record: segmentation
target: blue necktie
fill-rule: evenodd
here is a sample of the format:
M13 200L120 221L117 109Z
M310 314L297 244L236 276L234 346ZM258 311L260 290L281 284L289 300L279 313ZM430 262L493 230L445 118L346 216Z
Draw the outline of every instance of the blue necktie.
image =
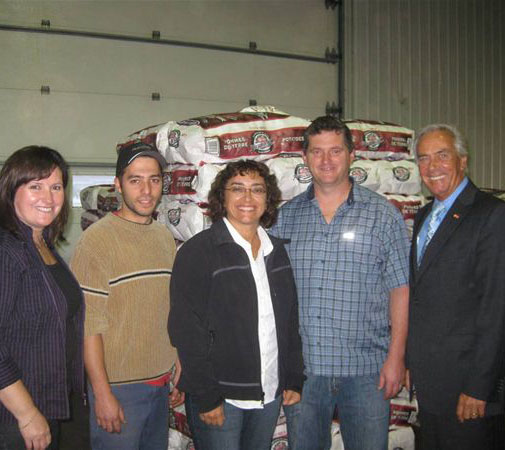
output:
M445 211L444 203L438 203L431 213L431 216L425 241L421 251L418 258L418 263L419 265L428 245L436 231L440 223L440 219L442 215Z

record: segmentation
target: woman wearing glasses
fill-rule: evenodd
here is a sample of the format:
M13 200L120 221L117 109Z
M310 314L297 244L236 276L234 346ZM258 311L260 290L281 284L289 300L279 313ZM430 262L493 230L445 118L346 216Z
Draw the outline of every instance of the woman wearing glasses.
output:
M303 365L298 325L298 312L295 285L289 260L282 240L268 235L262 227L269 227L275 222L280 195L275 177L263 163L242 160L228 164L217 176L209 194L209 214L213 222L211 228L198 234L182 246L175 260L171 283L171 308L168 331L182 363L182 375L178 387L186 393L186 412L197 450L269 450L281 403L288 406L299 401L303 380Z

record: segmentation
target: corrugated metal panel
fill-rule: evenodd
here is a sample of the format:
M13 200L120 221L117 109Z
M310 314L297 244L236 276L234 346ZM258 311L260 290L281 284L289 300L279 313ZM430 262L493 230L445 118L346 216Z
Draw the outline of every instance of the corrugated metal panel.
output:
M445 122L457 125L468 138L470 150L470 175L479 186L505 189L505 76L504 72L505 36L503 24L505 20L505 3L501 0L374 0L345 0L345 116L349 118L364 118L391 121L417 129L429 123Z

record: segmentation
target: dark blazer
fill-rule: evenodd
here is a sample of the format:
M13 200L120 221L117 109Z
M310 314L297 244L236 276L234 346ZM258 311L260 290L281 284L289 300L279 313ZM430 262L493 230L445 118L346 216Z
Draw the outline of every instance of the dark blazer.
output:
M505 202L483 192L469 182L446 215L429 244L419 267L417 261L416 239L422 224L432 208L432 202L420 210L414 221L414 232L410 260L410 300L409 331L407 349L407 365L416 388L420 406L427 412L455 414L458 398L461 393L489 402L496 402L499 396L497 390L500 379L505 373L504 357L505 317ZM493 405L488 405L488 413L492 413Z
M73 374L66 374L65 336L66 326L67 300L39 255L32 238L32 230L27 226L20 223L20 238L15 237L12 233L0 228L0 390L21 379L32 397L35 404L47 419L63 419L69 417L68 391L72 388L75 392L83 393L84 373L82 352L83 342L84 301L82 293L79 300L81 305L75 319L75 325L78 332L77 352L73 360ZM0 423L16 423L14 416L0 403ZM56 259L69 270L52 246L51 248Z

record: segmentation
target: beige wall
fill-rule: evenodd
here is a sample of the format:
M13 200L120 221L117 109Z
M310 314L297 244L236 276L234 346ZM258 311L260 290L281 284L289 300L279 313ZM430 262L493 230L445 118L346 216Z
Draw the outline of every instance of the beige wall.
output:
M115 163L115 144L131 133L152 124L213 113L237 111L254 99L260 104L271 104L286 112L311 119L324 113L326 103L337 101L336 65L218 51L67 36L38 34L0 30L0 136L0 164L13 150L29 144L43 144L59 149L71 163ZM326 9L322 0L175 0L154 1L68 0L62 1L26 0L0 1L0 23L5 25L39 27L42 19L50 20L51 27L92 32L150 37L154 29L160 31L161 38L247 48L252 40L256 42L258 49L323 57L326 47L336 47L336 12ZM80 209L73 208L67 233L69 244L61 248L67 260L80 234ZM73 167L73 172L83 174L113 173L113 169ZM41 85L50 85L51 95L40 95ZM151 92L161 93L161 101L151 101Z
M336 65L218 51L67 36L0 31L0 59L2 63L0 82L0 131L2 138L0 162L13 150L29 143L42 143L59 148L70 161L113 162L115 143L130 133L152 124L212 113L235 111L248 105L249 99L255 99L260 104L272 104L287 112L309 118L323 114L326 102L336 101ZM150 37L153 30L160 30L162 38L248 48L249 41L255 41L259 49L323 57L326 47L334 47L336 39L336 13L325 8L322 0L293 0L244 1L237 0L159 1L42 1L0 1L0 24L39 26L42 19L50 19L52 28L59 28ZM51 95L40 95L40 85L50 85ZM161 93L161 102L151 102L151 92Z
M2 65L0 80L0 163L16 148L33 143L49 145L60 150L70 162L113 163L115 144L129 133L152 124L204 114L238 110L255 98L259 104L272 104L285 111L311 119L323 113L327 102L337 102L337 65L325 64L197 49L74 37L0 31L0 58ZM437 121L457 124L469 138L471 155L470 174L479 186L505 189L505 82L504 69L505 47L505 3L500 0L345 0L345 117L386 120L415 128ZM0 0L0 24L39 26L42 19L50 19L52 27L150 37L152 30L160 30L162 38L244 47L254 40L261 49L322 57L326 47L337 47L337 12L325 9L323 0L172 0L159 1L79 0L50 1ZM74 211L71 243L78 237L79 211ZM40 95L40 85L51 86L51 95ZM161 93L161 102L151 102L151 92ZM78 173L91 173L92 169L75 168Z

